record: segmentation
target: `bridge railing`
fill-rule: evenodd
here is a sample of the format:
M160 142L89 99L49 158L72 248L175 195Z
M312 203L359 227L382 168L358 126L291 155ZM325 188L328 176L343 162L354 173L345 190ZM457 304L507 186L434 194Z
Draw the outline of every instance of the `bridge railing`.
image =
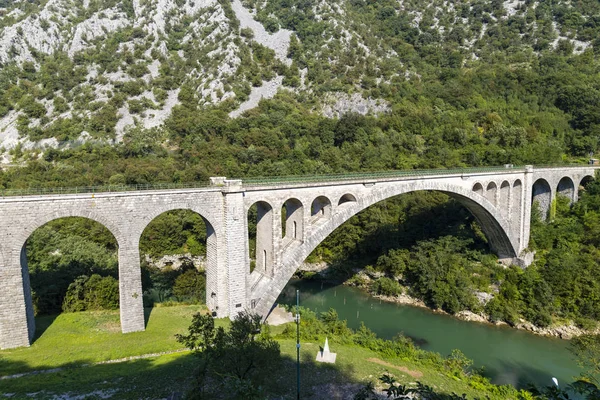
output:
M279 177L266 177L242 179L243 184L249 186L269 185L293 183L302 183L336 181L344 181L393 178L404 177L413 177L417 178L422 177L440 175L451 175L506 171L523 171L525 167L517 166L494 166L492 167L478 167L466 168L444 169L412 170L404 170L390 171L336 174L308 175L287 176Z
M502 166L476 167L456 168L449 169L405 170L352 173L334 174L300 175L273 177L241 178L244 186L254 186L284 184L338 181L344 181L393 178L410 177L418 178L422 177L442 175L455 175L506 171L521 172L525 171L525 166L520 166L510 164ZM535 165L533 169L552 168L579 168L592 166L587 164L556 164L554 165Z
M300 175L269 177L241 178L244 186L265 186L281 184L307 183L335 181L345 181L410 177L416 178L440 175L453 175L509 171L520 172L524 171L524 166L507 165L503 166L477 167L444 169L402 170L371 172L345 173L339 174ZM193 189L211 187L210 182L189 182L187 183L161 183L126 185L108 185L73 187L26 188L18 189L0 189L0 197L19 196L33 196L67 194L104 193L162 190ZM560 165L535 165L534 169L547 168L570 168L592 166L585 164L562 164Z
M0 190L0 197L23 196L38 196L45 195L68 194L105 193L141 191L165 190L188 189L202 188L210 186L209 182L192 182L190 183L161 183L147 184L125 185L106 185L92 186L70 187L27 188L19 189L8 189Z

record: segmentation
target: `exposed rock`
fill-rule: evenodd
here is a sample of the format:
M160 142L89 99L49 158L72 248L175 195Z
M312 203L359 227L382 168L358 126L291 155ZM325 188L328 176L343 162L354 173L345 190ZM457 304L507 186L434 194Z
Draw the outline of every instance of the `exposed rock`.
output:
M292 313L287 311L281 306L276 306L267 317L266 321L269 325L276 326L295 321L295 319Z
M281 85L283 80L283 76L279 76L268 82L264 82L262 86L253 88L249 96L249 99L243 103L235 110L229 113L230 118L236 118L243 114L246 111L256 107L262 98L268 99L273 98L277 92L278 89Z
M146 254L145 259L148 263L160 269L165 269L163 268L169 267L175 270L179 269L185 263L191 262L193 266L197 269L201 271L205 270L206 266L206 260L204 256L193 256L189 253L185 254L173 255L165 255L158 259L154 259Z
M68 46L68 53L71 58L74 54L87 48L94 39L105 36L110 32L114 32L127 26L131 23L128 19L126 15L114 8L112 9L104 10L100 13L96 13L89 19L76 26L73 38Z
M281 29L273 34L268 33L262 24L254 20L253 16L250 13L242 4L240 0L232 0L232 8L240 22L240 28L250 28L254 34L254 40L260 44L273 50L274 50L276 57L287 65L291 65L292 60L287 57L287 54L290 42L291 31L285 29Z
M456 317L463 320L471 322L477 322L484 323L488 322L488 320L486 316L480 314L476 314L471 311L465 310L464 310L455 314Z
M422 300L414 298L406 294L402 294L395 296L373 295L373 297L379 299L390 302L394 302L394 303L410 305L419 307L428 308L426 304Z
M521 319L513 328L525 330L538 335L568 339L585 334L600 334L600 326L592 331L582 329L571 323L567 325L556 325L545 328L539 327L530 322ZM451 316L453 316L462 320L471 322L488 323L498 326L508 326L507 322L501 321L491 322L489 316L483 313L478 314L468 310L463 310ZM390 302L426 308L430 309L423 301L412 297L406 293L396 296L371 295L375 298ZM364 288L374 279L364 272L363 270L354 275L360 277L359 281L365 284L358 285ZM482 292L475 292L484 298L492 299L493 295ZM432 312L443 314L449 314L441 309L436 309ZM357 280L353 279L345 284L355 285Z
M329 268L328 264L324 262L310 263L306 263L306 262L301 264L298 270L302 271L313 272L321 272Z
M571 339L578 336L591 333L596 334L600 334L600 329L596 329L591 332L578 327L572 323L565 325L553 325L543 328L536 326L530 322L521 319L520 322L514 326L518 329L526 330L539 335L556 337L563 339Z
M487 304L490 300L494 298L494 295L489 293L477 291L475 291L474 294L480 304L483 305Z
M329 118L340 118L343 114L351 112L363 115L371 114L386 113L391 110L389 103L385 100L373 99L372 98L364 99L360 93L354 93L352 96L345 93L331 93L325 96L324 101L325 104L322 108L322 114Z
M0 9L0 63L33 61L37 69L45 55L63 52L74 58L78 52L106 46L107 38L119 32L129 32L119 37L118 52L128 51L135 54L133 63L145 64L149 71L142 79L152 87L154 79L161 79L161 63L176 57L186 60L185 81L196 89L196 99L200 105L213 105L236 97L237 84L249 82L248 76L237 76L243 52L249 41L232 24L219 0L132 0L132 7L124 7L124 1L98 2L67 0L51 0L31 3L36 7L21 7L22 1L4 1ZM321 49L315 49L314 60L344 68L349 73L367 59L373 62L374 73L361 73L361 79L369 78L372 85L392 84L395 79L420 79L418 72L387 44L368 35L369 28L358 30L344 1L318 0L311 5L312 17L323 27ZM277 59L289 66L292 62L288 55L292 31L283 29L271 34L254 16L266 6L266 1L247 2L245 7L240 0L233 0L231 6L240 27L252 30L254 41L273 50ZM455 5L447 0L441 4L421 4L399 1L398 8L409 15L415 28L434 30L444 38L457 25L474 28L472 18L445 17L457 13ZM391 107L383 100L362 97L363 86L355 84L352 95L336 92L325 95L320 113L331 118L339 117L345 113L375 114L389 112ZM94 65L84 65L88 68L87 81L75 87L74 91L89 90L86 85L92 86L96 103L107 102L122 84L140 78L128 70L129 61L118 66L112 65L108 72ZM480 26L463 44L461 52L472 52L471 58L477 59L490 31L501 19L525 17L540 1L504 0L503 5L505 12L489 16L489 21L478 21ZM119 109L120 119L115 132L117 141L121 140L126 129L136 123L145 128L161 126L179 101L172 90L164 108L132 116L126 107ZM527 22L527 32L547 29L551 31L544 34L555 48L563 41L571 43L576 54L589 48L591 41L581 41L586 35L579 35L555 17L551 28L538 26L536 22ZM284 79L280 76L252 89L249 99L229 115L234 118L257 106L262 98L272 98L282 85ZM41 143L29 143L16 132L14 118L19 116L18 112L9 114L0 119L0 146L10 150L22 142L28 148L39 148ZM95 114L100 108L79 109L71 102L69 110L57 116L47 104L48 125L43 117L43 129L60 118L86 118ZM323 88L309 78L314 69L305 66L300 71L300 85L293 91L315 97ZM283 27L286 23L274 13L268 17L275 26ZM349 63L339 55L351 50L357 62ZM59 91L54 94L71 101L72 94ZM203 56L193 60L195 53L184 49L191 48ZM564 1L566 9L575 9L574 5ZM10 162L10 157L4 155L3 162ZM132 100L135 96L127 94L126 100ZM60 143L60 149L70 144ZM128 28L135 28L133 35ZM183 36L174 36L175 31Z

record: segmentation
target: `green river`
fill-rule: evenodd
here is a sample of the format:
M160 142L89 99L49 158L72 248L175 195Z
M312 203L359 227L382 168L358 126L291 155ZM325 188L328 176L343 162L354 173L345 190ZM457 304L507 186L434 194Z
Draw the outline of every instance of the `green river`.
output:
M280 303L295 304L295 290L300 289L300 304L317 312L326 311L332 307L338 312L340 319L347 320L348 326L355 329L362 322L381 337L390 339L400 332L414 340L421 348L447 355L454 349L460 349L465 355L473 360L476 368L484 367L484 375L490 377L493 382L499 384L510 384L519 388L525 388L529 382L541 386L551 385L551 377L556 377L561 385L572 382L580 371L567 348L569 342L558 339L542 337L514 329L459 320L448 315L438 314L422 308L379 301L359 289L342 286L333 286L316 282L294 280L289 282L279 299Z

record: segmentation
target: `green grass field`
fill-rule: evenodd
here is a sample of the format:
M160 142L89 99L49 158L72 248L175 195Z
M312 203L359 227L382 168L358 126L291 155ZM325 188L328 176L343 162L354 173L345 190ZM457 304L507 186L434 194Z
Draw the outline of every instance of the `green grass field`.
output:
M119 311L102 311L75 313L62 313L58 317L44 316L36 319L37 330L35 340L31 347L0 351L0 376L8 375L40 369L46 369L81 364L86 364L146 354L177 350L183 348L175 339L175 334L186 332L193 314L201 310L202 306L178 306L176 307L160 307L145 310L149 313L146 331L126 334L120 332Z
M99 362L147 354L178 350L182 347L175 341L174 334L185 332L193 314L201 309L198 305L154 308L149 316L146 332L123 334L119 332L118 312L92 312L61 314L56 318L44 317L37 319L39 336L30 348L0 351L0 377L44 369L63 368L58 371L0 380L0 393L15 398L52 398L56 395L95 398L110 395L116 399L163 398L174 392L184 393L192 380L196 358L187 351L115 363L92 365ZM321 343L301 343L302 399L333 399L369 381L374 381L385 372L391 372L400 382L411 383L417 380L435 387L441 392L466 393L470 396L483 396L465 381L446 375L433 367L404 360L384 359L375 352L356 346L331 345L331 350L337 353L337 363L332 365L313 362ZM265 377L260 381L263 388L274 398L295 398L296 376L296 349L294 340L280 339L281 358L272 362L279 363L278 375ZM274 334L282 331L281 326L271 329ZM491 399L502 399L506 397L489 395ZM227 324L226 320L217 324Z

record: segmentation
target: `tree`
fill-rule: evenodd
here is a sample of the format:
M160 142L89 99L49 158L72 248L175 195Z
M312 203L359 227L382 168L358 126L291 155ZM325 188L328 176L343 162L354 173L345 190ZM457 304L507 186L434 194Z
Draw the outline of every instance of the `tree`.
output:
M582 377L586 380L596 385L600 385L600 335L582 335L571 340L570 345L570 350L577 358L577 362L584 370Z
M63 305L63 311L68 312L75 312L89 310L95 310L116 309L119 305L119 290L118 281L111 276L103 277L97 274L94 274L89 277L85 275L79 276L74 282L70 284L64 298Z
M278 360L280 352L279 344L271 338L267 330L261 330L261 316L243 311L238 314L227 331L222 327L215 328L214 321L211 316L198 313L194 315L187 335L176 335L177 341L188 347L199 360L199 364L196 373L196 386L190 395L194 398L199 398L217 389L219 385L227 385L227 389L236 391L233 397L243 393L245 398L252 393L259 394L255 385L260 381L259 376L266 377L269 369L277 364L273 361Z
M206 281L204 275L193 267L177 277L173 285L173 293L177 298L197 302L204 302L204 300Z

